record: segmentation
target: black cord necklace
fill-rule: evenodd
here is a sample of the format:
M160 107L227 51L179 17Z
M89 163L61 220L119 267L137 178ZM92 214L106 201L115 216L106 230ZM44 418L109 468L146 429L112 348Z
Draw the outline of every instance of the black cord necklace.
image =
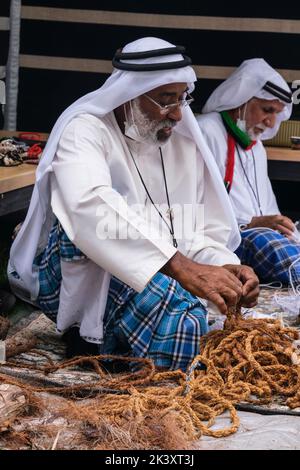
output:
M152 198L147 188L143 178L134 158L129 146L128 145L128 149L131 156L134 164L137 171L142 184L144 188L149 199L161 218L167 226L171 235L174 247L177 248L178 244L174 234L173 216L173 212L170 206L170 203L168 190L164 164L162 152L161 147L159 147L160 152L161 162L163 173L165 190L167 199L168 206L168 210L170 217L170 226L168 223L165 219L160 211L157 207Z
M254 154L252 148L251 151L254 168L254 174L255 186L256 192L254 189L251 183L243 164L239 150L238 146L236 144L236 147L239 159L244 175L257 203L261 217L263 213L261 209L261 205L260 200L258 188L257 177L256 164Z

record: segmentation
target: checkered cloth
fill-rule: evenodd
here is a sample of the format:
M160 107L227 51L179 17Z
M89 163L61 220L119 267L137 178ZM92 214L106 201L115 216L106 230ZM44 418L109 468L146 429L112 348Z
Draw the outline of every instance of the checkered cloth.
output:
M39 268L39 282L40 286L38 299L37 300L42 310L52 321L56 322L56 320L59 304L59 299L61 280L62 278L60 260L67 261L74 261L86 258L84 254L70 242L61 225L57 220L50 231L47 245L44 251L35 259L35 263Z
M138 293L119 280L113 277L111 281L104 320L104 346L100 352L106 354L128 354L138 357L150 357L156 365L173 370L180 368L185 370L191 361L199 352L200 337L208 331L206 309L199 299L183 289L177 281L158 272L148 284L142 293ZM39 272L40 288L38 302L45 314L55 321L58 312L61 277L60 260L71 261L81 259L86 256L70 242L59 222L55 222L49 237L48 244L43 253L36 258L36 262L39 266Z
M255 228L241 231L242 241L236 252L242 263L251 266L255 271L261 282L268 282L279 281L286 285L290 284L290 278L296 285L300 285L300 244L288 239L279 233L270 229Z

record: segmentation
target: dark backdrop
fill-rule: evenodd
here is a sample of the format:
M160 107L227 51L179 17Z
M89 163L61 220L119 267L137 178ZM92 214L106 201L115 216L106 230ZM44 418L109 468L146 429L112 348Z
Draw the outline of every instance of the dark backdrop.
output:
M181 2L155 1L75 0L64 1L56 0L48 1L23 0L24 6L61 8L61 19L64 19L64 9L94 10L111 12L142 13L149 18L149 14L178 15L178 28L160 28L135 25L126 25L126 17L123 25L109 24L98 24L62 21L51 21L36 19L22 18L21 27L21 43L20 48L21 60L18 107L18 128L24 130L49 131L60 113L78 97L101 86L109 74L102 71L60 70L58 65L56 70L25 64L21 57L41 56L55 58L72 58L101 60L110 61L116 49L131 41L143 36L158 36L171 42L185 46L195 65L218 67L234 67L240 64L243 60L255 57L262 57L276 68L298 71L300 81L300 26L298 35L272 32L220 31L182 28L181 20L186 16L209 16L246 18L259 18L296 20L300 18L300 5L287 8L283 5L279 8L260 2L248 4L241 2L237 5L232 2L224 2L220 6L213 2L187 1ZM200 78L194 93L195 98L194 111L199 111L211 92L223 80L212 78ZM300 117L299 106L294 110L294 117Z
M6 65L8 56L9 38L9 30L5 29L0 29L0 67L2 67ZM9 16L9 8L10 4L9 0L1 0L0 3L0 17L4 18L8 18ZM3 127L4 122L4 118L2 110L2 106L0 104L0 129L4 128ZM5 81L5 79L0 77L1 80Z

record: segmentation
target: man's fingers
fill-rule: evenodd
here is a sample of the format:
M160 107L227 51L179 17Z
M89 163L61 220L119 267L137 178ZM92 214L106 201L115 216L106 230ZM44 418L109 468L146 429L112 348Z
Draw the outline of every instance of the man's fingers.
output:
M230 270L225 268L226 270L225 279L224 277L224 282L227 286L228 287L238 292L241 290L242 290L243 284L237 276L231 272L230 271Z
M294 231L295 226L294 225L293 221L287 217L283 216L284 217L279 218L278 223L286 228L291 231Z
M226 264L221 268L225 269L225 273L226 279L230 279L234 284L241 284L241 283L238 277L237 278L239 271L240 266L238 263L237 265L231 264Z
M239 294L235 291L227 287L224 287L221 292L220 292L223 298L225 299L227 306L233 306L238 304L242 295L242 289Z
M245 266L241 266L239 276L243 284L242 297L246 296L253 290L255 290L258 294L259 292L259 280L252 268Z
M208 301L209 300L216 305L219 310L223 315L227 315L228 311L227 305L226 304L224 300L221 296L221 295L216 292L212 292L208 297Z
M257 276L255 274L253 270L247 267L243 267L241 270L241 279L242 279L244 283L243 288L242 300L241 304L244 306L248 306L250 302L251 304L255 303L255 305L259 294L259 280Z
M241 300L241 306L246 307L251 307L256 305L257 303L258 298L259 294L259 289L260 288L256 287L254 289L249 291L248 294L244 295Z
M220 290L221 294L226 291L231 291L237 295L239 297L241 297L243 293L243 285L240 281L236 280L237 281L233 282L230 280L226 279L223 283L223 287Z
M293 230L290 230L284 226L279 224L277 224L276 229L277 230L282 234L286 236L287 236L291 237L293 234L294 233Z
M242 296L244 297L248 295L252 290L258 293L259 293L259 287L258 282L256 278L251 278L246 281L243 287L243 289Z

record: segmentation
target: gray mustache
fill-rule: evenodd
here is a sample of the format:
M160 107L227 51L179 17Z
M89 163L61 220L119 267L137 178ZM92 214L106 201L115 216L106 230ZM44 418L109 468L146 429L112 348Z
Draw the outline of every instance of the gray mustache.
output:
M158 126L159 128L160 129L165 127L169 127L173 128L176 124L176 121L171 120L167 119L168 120L161 121Z

